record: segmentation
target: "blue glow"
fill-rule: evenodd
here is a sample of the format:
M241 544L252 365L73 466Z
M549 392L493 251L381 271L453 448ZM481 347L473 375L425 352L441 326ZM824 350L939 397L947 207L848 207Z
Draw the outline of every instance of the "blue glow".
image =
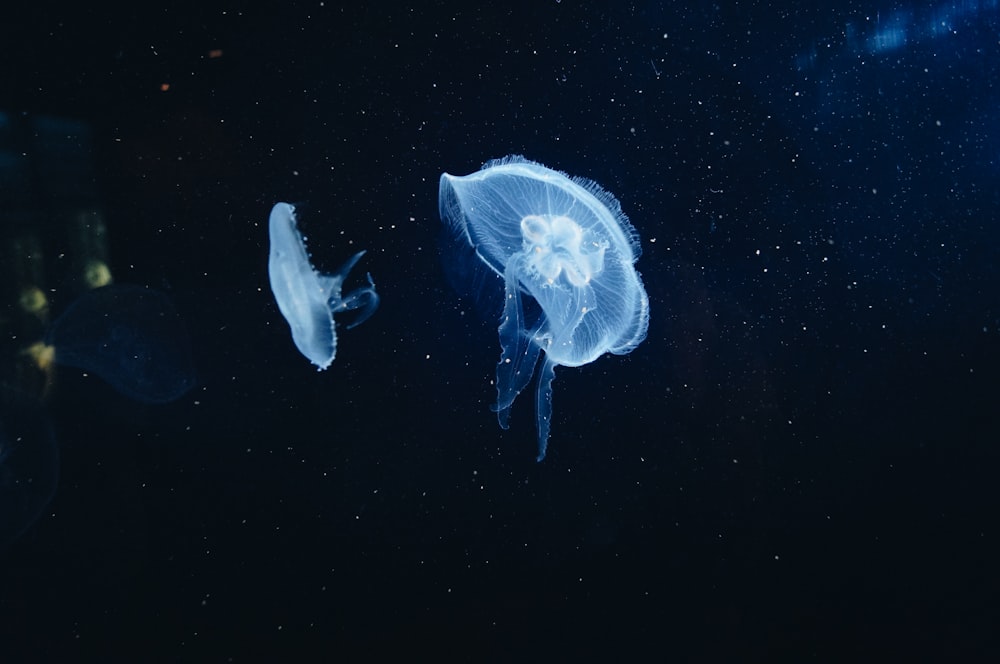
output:
M968 39L976 30L977 22L982 21L988 26L995 22L1000 0L960 0L944 2L932 7L898 8L882 10L873 7L843 26L842 41L836 37L824 40L798 55L795 60L797 68L802 71L816 68L825 52L832 56L839 54L842 45L851 56L877 55L894 52L904 47L934 40L952 39L957 40Z
M505 299L499 330L502 352L497 371L498 400L495 406L501 428L507 428L511 405L531 379L542 351L545 356L537 387L538 460L545 458L552 416L552 383L556 366L582 366L606 353L629 354L646 336L649 313L648 298L634 264L640 253L638 237L614 196L589 179L574 178L518 156L489 161L480 171L466 176L441 175L439 190L439 215L463 245L474 248L478 258L503 279Z

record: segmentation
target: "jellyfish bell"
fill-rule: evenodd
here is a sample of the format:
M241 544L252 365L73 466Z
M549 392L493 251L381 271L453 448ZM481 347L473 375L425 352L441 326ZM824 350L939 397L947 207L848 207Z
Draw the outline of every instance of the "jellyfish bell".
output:
M478 259L503 279L504 301L499 331L502 352L497 371L498 398L495 407L501 427L507 428L512 403L531 380L540 356L544 355L536 396L539 461L545 457L551 424L552 383L556 366L583 366L606 353L629 354L646 336L649 314L648 297L634 265L640 253L638 236L615 197L590 179L574 178L517 155L487 162L479 172L464 176L442 174L439 187L440 218L456 240L455 251L473 249Z

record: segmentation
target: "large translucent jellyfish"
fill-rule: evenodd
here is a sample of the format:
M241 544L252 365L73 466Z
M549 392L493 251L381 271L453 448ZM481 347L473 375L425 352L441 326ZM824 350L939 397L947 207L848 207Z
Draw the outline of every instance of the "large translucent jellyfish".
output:
M272 291L280 311L290 326L294 343L300 352L322 371L330 365L336 355L337 341L334 314L349 310L362 309L361 313L347 327L352 328L367 320L377 308L379 301L371 275L367 275L368 285L341 296L342 285L349 272L365 253L361 251L352 256L335 274L321 274L312 267L305 248L304 239L298 231L294 206L286 203L278 203L272 209L269 221L270 250L269 261L269 277Z
M503 279L505 300L498 332L502 349L496 380L498 398L495 408L501 428L507 429L512 402L531 380L541 352L545 355L537 386L536 406L539 462L545 457L552 417L552 384L556 365L574 367L590 363L605 353L628 354L646 337L649 313L648 298L634 264L640 254L639 239L616 198L593 181L572 177L516 155L486 163L480 171L466 176L441 175L439 189L439 215L461 244L474 249L479 260Z

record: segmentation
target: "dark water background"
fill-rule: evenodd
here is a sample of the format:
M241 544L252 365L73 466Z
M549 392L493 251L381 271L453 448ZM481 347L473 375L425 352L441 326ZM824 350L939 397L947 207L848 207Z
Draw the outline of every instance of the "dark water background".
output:
M168 292L190 328L198 373L197 389L166 407L135 404L80 372L63 371L49 411L61 457L58 491L38 522L0 555L0 651L4 661L349 661L394 655L464 661L636 659L659 661L987 661L997 650L997 370L1000 366L998 239L1000 9L988 1L913 7L874 2L732 6L539 0L487 5L294 3L279 10L209 4L126 9L20 6L3 27L0 110L15 118L53 117L85 123L94 190L108 220L114 277ZM533 404L524 394L505 433L489 410L499 349L495 324L449 288L438 245L437 181L441 172L464 174L509 153L597 181L617 196L643 239L639 267L652 302L649 338L632 354L558 372L549 458L536 465ZM373 319L340 337L338 358L319 374L296 351L267 286L266 218L278 199L299 203L316 265L332 270L359 248L384 300Z

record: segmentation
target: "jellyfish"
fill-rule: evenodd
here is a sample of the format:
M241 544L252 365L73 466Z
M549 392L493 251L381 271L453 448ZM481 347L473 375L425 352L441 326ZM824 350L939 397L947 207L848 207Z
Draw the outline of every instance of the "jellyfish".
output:
M14 370L0 382L0 546L10 543L34 523L55 494L58 477L58 446L43 405L52 387L56 364L94 372L122 394L134 400L150 404L171 402L189 391L194 385L194 372L188 333L167 294L132 285L110 285L85 292L56 319L42 339L19 352Z
M52 363L73 367L96 374L125 396L140 402L154 404L172 402L193 388L195 377L188 333L168 296L162 292L133 285L111 285L84 292L48 329L44 340L28 349L41 369L50 370Z
M337 347L337 335L333 315L346 311L360 309L360 313L346 328L351 329L371 317L380 302L371 275L367 275L368 285L342 296L342 285L349 272L366 252L360 251L347 260L335 274L322 274L315 270L309 261L303 238L297 228L295 208L288 203L278 203L272 209L269 221L270 249L268 272L272 291L280 311L291 328L293 341L300 352L322 371L326 369L335 358Z
M634 265L640 253L638 236L615 197L593 181L569 176L517 155L487 162L480 171L466 176L441 175L439 189L439 210L442 221L453 234L461 250L474 249L477 258L504 281L504 305L498 330L502 351L496 374L497 401L494 407L501 427L507 430L512 403L531 380L540 357L544 353L536 390L538 462L546 456L552 416L552 387L556 366L577 367L590 363L605 353L627 354L645 339L650 305L641 279Z

